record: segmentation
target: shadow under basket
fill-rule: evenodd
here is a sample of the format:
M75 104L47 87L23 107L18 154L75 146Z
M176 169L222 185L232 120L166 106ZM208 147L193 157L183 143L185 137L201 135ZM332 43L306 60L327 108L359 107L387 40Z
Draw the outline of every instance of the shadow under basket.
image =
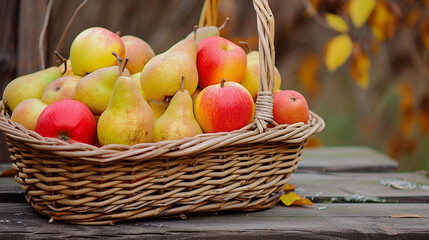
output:
M292 173L301 159L305 143L310 136L321 131L325 126L322 118L310 111L310 120L306 123L300 123L267 127L267 123L272 123L272 108L274 81L274 48L273 44L274 20L266 0L253 0L257 15L260 46L261 77L254 122L236 131L211 134L202 134L194 137L177 140L138 144L133 146L115 145L107 145L100 148L95 146L79 143L70 144L57 139L45 138L34 132L11 120L3 102L0 102L0 129L5 135L13 167L17 172L15 178L24 191L27 200L35 210L55 220L78 224L93 225L105 225L124 220L199 212L238 211L253 211L271 208L277 203ZM201 19L209 19L216 16L215 12L217 1L206 0Z

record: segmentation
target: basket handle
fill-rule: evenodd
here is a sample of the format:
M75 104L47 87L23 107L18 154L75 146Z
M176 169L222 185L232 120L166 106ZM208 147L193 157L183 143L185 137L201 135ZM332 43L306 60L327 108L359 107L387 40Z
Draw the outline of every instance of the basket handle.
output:
M254 123L261 133L266 129L268 124L278 125L273 120L273 114L272 110L273 106L273 94L275 82L274 77L275 56L274 41L274 17L268 3L268 0L252 0L257 17L257 28L259 39L259 54L260 66L259 89L256 102L256 106L254 119ZM205 0L202 12L200 17L199 26L201 27L209 25L216 25L219 0Z

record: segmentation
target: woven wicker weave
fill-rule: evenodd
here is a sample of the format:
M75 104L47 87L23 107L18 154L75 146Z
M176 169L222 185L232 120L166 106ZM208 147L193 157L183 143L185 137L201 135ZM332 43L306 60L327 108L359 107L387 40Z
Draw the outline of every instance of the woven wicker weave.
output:
M312 111L308 124L299 123L268 128L267 123L275 124L272 120L272 91L274 84L273 70L274 66L274 47L273 43L274 23L273 17L266 0L253 0L258 20L258 33L260 38L261 88L258 97L254 123L239 130L227 133L204 134L190 138L154 143L138 144L133 146L109 145L100 148L85 144L76 143L72 144L54 139L44 138L12 121L2 102L0 102L0 130L5 134L9 149L13 167L17 172L15 178L25 192L27 201L39 212L55 220L88 225L112 224L117 221L149 217L154 217L195 212L206 212L228 210L254 211L273 207L281 196L291 174L297 167L297 162L301 160L306 139L324 128L324 121ZM202 16L214 18L213 7L217 9L217 1L207 1Z

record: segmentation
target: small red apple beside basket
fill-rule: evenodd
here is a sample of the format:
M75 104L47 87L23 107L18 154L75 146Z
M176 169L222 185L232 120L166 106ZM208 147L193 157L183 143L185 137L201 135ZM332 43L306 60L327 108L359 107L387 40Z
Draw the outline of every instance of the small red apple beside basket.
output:
M13 166L17 173L15 178L25 192L26 199L36 211L54 220L87 225L104 225L123 220L198 212L214 212L227 210L250 211L272 208L283 193L283 189L302 157L306 140L312 135L321 131L324 127L323 119L311 111L309 123L299 123L268 128L267 124L272 123L272 109L274 81L274 22L272 13L266 0L253 0L257 21L261 70L260 83L261 88L258 94L254 122L239 130L212 134L202 134L194 137L171 141L138 144L133 146L109 145L100 148L86 144L76 143L72 144L59 140L44 138L35 132L27 130L23 126L12 121L3 104L0 102L0 129L5 135ZM200 25L205 25L204 19L215 17L218 1L207 0L204 6Z

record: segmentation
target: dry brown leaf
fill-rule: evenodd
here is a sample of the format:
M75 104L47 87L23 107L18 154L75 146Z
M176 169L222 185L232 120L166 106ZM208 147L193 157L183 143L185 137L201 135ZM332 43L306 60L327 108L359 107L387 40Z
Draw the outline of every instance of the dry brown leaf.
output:
M390 3L386 0L378 0L372 13L368 21L371 28L373 35L380 41L384 41L393 38L396 32L399 22L391 8Z
M414 123L415 116L414 111L413 104L414 106L414 90L410 83L402 83L404 84L400 85L399 92L400 97L401 97L400 101L401 123L400 129L402 136L407 136L408 138L411 134Z
M379 52L379 44L376 40L372 39L370 39L369 42L371 53L373 56L377 56Z
M6 170L1 173L0 176L1 177L10 177L15 175L16 173L16 171L12 168L7 170Z
M428 48L429 50L429 16L427 16L421 21L419 30L420 28L421 39L423 43L427 50Z
M309 96L309 97L313 97L317 95L319 91L319 87L318 74L322 64L320 57L316 54L312 52L306 55L303 59L299 67L298 72L298 76L300 81L307 91Z
M407 16L405 20L406 26L411 29L411 28L415 28L414 27L420 18L421 14L422 14L420 9L418 8L415 8L411 9Z
M400 214L390 214L390 217L395 218L421 218L423 217L417 214L406 214L402 213Z
M284 190L285 192L290 191L294 191L296 187L296 186L291 184L287 184L284 188Z
M305 197L299 195L294 192L288 192L280 197L280 199L286 206L299 205L314 205L310 200L305 198Z
M318 136L313 136L315 135L311 136L307 139L307 142L305 146L307 148L316 148L321 147L323 146L322 142Z
M418 117L418 121L420 129L420 131L424 137L429 135L429 93L428 93L422 97L419 104Z
M359 43L355 43L353 47L353 50L350 63L349 70L350 74L352 78L356 83L359 86L364 89L368 87L369 81L369 71L371 66L371 62L369 58L362 48Z
M312 206L314 205L312 201L306 198L302 198L297 200L291 205L300 206L305 205Z

